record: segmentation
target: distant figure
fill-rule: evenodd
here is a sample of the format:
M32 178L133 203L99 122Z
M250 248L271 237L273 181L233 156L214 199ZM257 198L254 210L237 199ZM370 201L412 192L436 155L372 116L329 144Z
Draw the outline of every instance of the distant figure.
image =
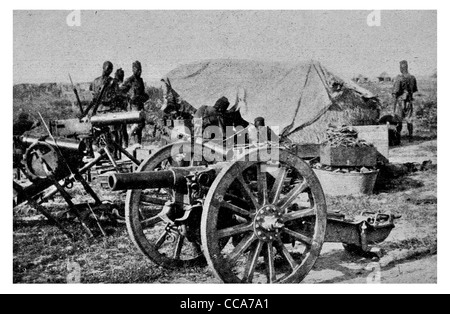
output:
M145 85L143 80L141 77L142 71L142 67L140 61L135 61L132 66L133 75L126 79L120 88L123 93L127 93L128 97L128 101L131 109L131 111L140 111L144 109L144 103L150 98L145 92ZM145 126L145 121L137 124L133 125L131 130L130 135L134 137L135 143L142 144L142 133Z
M109 112L114 110L114 102L115 93L114 80L110 75L113 70L113 64L109 61L105 61L103 64L103 71L101 76L97 78L91 83L90 87L90 91L92 91L93 97L93 101L94 107L91 116L96 115L98 111L98 113L104 113Z
M265 144L269 142L278 142L278 137L270 128L265 125L265 119L262 117L257 117L254 121L254 125L249 127L248 134L249 132L249 138L250 144L256 145L261 144Z
M418 91L416 78L408 72L408 62L404 60L400 62L400 70L401 74L396 78L393 89L392 94L395 100L394 107L394 114L398 115L402 120L406 121L408 130L409 140L412 141L413 131L413 97L414 93ZM402 122L399 129L401 133L402 126Z

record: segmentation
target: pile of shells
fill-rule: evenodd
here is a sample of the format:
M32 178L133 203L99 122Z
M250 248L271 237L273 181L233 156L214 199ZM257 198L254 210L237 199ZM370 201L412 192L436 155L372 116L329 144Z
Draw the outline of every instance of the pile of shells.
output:
M375 167L339 167L327 166L320 163L316 163L312 165L312 168L317 169L333 172L338 173L370 173L377 170L376 169Z
M358 138L358 133L353 127L349 126L345 126L340 128L331 127L327 129L327 139L326 143L333 147L372 147L373 144L368 143L364 140Z

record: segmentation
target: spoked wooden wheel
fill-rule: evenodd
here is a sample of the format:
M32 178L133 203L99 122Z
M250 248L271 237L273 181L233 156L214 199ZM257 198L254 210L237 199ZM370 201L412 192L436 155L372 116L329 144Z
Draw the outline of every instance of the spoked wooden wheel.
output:
M319 181L309 166L298 157L284 150L280 150L278 161L258 161L258 151L254 150L238 161L232 163L221 171L211 187L206 198L202 216L201 231L202 244L207 261L216 276L225 282L236 283L244 282L265 283L285 283L300 282L310 271L319 255L325 238L326 224L326 207L325 198Z
M59 156L55 148L45 142L36 142L29 147L24 155L24 161L26 173L30 180L36 180L48 178L48 171L50 170L54 172L54 174L61 174L64 170L68 170L62 165L61 165Z
M205 264L205 260L200 248L200 241L191 241L185 237L181 231L182 225L171 222L182 216L183 208L174 208L170 211L163 213L164 205L169 201L183 203L183 196L171 189L146 189L144 190L129 190L127 193L125 211L128 232L135 245L154 262L164 267L173 268L186 267ZM192 159L193 152L189 149L191 144L182 142L168 145L158 151L138 167L137 172L146 171L155 171L167 169L173 166L179 167L193 165L193 160L201 160L196 157ZM184 153L183 148L188 148ZM188 154L192 158L187 158Z

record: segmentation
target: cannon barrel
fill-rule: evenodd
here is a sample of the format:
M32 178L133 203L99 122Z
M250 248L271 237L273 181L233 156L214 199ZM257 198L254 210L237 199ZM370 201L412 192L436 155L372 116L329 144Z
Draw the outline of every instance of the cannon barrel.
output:
M169 188L173 188L178 186L182 186L185 181L185 176L181 172L172 170L165 170L163 171L151 171L131 173L117 173L111 174L108 178L108 184L112 191L135 189Z
M130 112L120 112L110 113L92 116L90 120L91 124L94 126L110 125L115 124L120 124L124 123L128 124L132 124L141 122L145 120L145 111L132 111Z
M146 171L130 173L113 173L108 178L108 182L109 188L113 191L139 189L168 188L175 189L179 192L186 193L187 179L188 176L196 175L201 184L209 186L224 166L229 164L225 162L220 162L215 164L206 166L171 167L169 170L153 171Z
M83 154L87 149L86 144L82 141L72 139L62 138L55 138L56 142L51 138L47 138L43 141L38 140L41 138L34 136L29 135L27 136L22 136L20 140L27 146L29 146L39 141L47 143L53 147L57 147L62 150L70 152Z

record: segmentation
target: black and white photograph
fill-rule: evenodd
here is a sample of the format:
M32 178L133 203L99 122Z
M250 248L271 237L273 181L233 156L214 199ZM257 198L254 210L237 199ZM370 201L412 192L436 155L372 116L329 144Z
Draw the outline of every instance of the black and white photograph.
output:
M8 268L13 286L48 284L146 284L169 285L276 284L321 285L352 284L438 284L438 274L438 161L437 154L438 10L379 10L221 9L165 10L53 10L16 9L12 12L12 81L12 118L13 153L13 198L12 217L12 269ZM267 307L263 299L251 306Z

